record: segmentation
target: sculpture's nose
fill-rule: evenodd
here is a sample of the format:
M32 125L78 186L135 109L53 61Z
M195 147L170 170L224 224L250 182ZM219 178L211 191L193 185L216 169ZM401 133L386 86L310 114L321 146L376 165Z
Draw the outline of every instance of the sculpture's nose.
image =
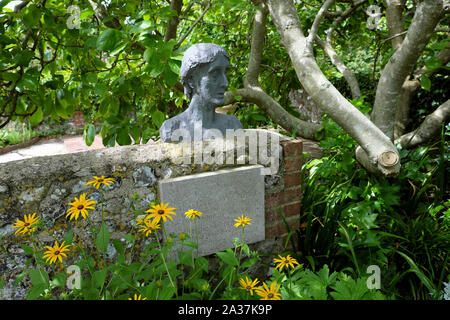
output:
M226 73L223 73L221 77L220 76L219 84L221 88L226 89L228 87L229 83L227 78Z

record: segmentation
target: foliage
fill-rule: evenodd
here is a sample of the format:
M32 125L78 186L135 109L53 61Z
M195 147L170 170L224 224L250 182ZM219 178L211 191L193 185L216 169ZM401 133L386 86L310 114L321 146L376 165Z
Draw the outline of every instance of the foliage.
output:
M437 298L443 280L450 275L448 261L450 242L450 224L448 218L449 202L447 198L445 176L448 172L444 165L448 162L448 127L442 135L441 148L433 146L423 146L414 150L400 149L403 167L399 176L394 179L384 179L367 173L353 158L355 142L342 132L341 128L324 115L324 130L318 134L326 155L320 159L313 159L304 165L304 170L310 177L304 179L301 222L304 227L298 231L299 239L299 249L313 270L326 263L334 269L348 268L353 274L361 276L368 265L380 265L383 274L382 288L389 296L394 295L399 298L428 299L432 293Z
M21 143L29 140L39 135L39 133L31 129L30 125L21 124L19 129L16 128L17 126L5 128L6 129L0 129L0 147L3 147L7 145L11 145Z

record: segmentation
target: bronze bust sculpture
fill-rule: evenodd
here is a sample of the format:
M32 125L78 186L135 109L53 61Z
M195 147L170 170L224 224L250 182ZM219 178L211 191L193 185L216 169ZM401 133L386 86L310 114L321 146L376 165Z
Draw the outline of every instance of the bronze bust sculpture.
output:
M186 51L182 60L181 71L181 81L184 87L185 94L191 101L189 106L185 111L178 115L165 121L160 129L160 137L163 142L174 142L179 141L179 135L174 135L174 140L171 135L176 131L185 130L193 140L203 139L203 132L208 129L216 129L220 131L224 137L227 129L242 129L242 125L236 117L224 114L216 113L215 108L224 104L224 97L228 84L226 73L229 67L229 56L225 50L218 45L209 43L200 43L192 46ZM194 128L202 128L202 135L194 135Z

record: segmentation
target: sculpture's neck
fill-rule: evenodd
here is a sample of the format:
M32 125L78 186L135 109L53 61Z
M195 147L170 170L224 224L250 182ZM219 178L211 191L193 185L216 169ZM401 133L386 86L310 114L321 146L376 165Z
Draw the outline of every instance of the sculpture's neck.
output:
M215 121L215 107L209 103L201 99L198 95L194 95L190 104L187 110L186 110L190 117L194 122L201 121L202 123L202 127L209 127L208 125Z

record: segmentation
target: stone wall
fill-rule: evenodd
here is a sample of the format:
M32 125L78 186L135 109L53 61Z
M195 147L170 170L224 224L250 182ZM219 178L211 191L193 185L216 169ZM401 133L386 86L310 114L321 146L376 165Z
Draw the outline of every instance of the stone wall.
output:
M123 240L122 236L130 230L134 222L133 205L135 210L147 209L152 201L160 202L158 182L165 179L191 175L196 173L216 171L220 169L249 165L249 156L244 164L195 163L191 164L180 164L179 160L182 154L182 144L169 144L157 142L145 145L131 145L77 153L27 159L0 164L0 279L5 280L5 286L0 295L0 299L24 299L30 282L25 279L17 286L13 285L14 279L26 268L28 258L21 247L22 238L14 234L15 230L11 228L16 219L23 219L24 215L36 212L43 221L49 232L41 232L37 236L43 245L53 245L55 240L61 241L66 231L72 229L75 236L74 241L87 241L91 234L86 220L70 221L65 217L69 202L82 193L87 192L90 198L100 203L101 193L97 190L84 184L95 176L113 177L117 182L103 190L104 220L113 239ZM265 240L259 246L273 248L276 242L285 238L287 234L286 226L276 209L280 209L285 216L291 229L298 229L299 223L301 188L302 142L272 133L281 139L279 148L271 151L279 154L278 172L265 176ZM99 206L89 214L93 224L101 221ZM107 258L113 258L116 253L114 248L111 244L106 253ZM226 154L231 150L237 163L236 147L227 145ZM267 167L271 165L258 158L256 163ZM197 151L193 150L192 156L193 160ZM76 261L77 257L72 257L72 261Z

